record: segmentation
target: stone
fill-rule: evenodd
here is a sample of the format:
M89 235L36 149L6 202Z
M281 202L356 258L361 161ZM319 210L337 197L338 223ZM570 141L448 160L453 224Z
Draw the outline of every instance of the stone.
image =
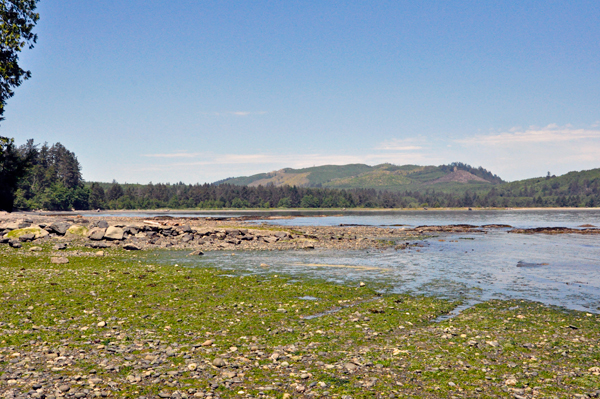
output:
M95 222L93 222L90 226L91 228L95 228L106 229L109 227L108 223L104 220L99 220Z
M97 227L96 228L92 228L88 233L88 237L91 241L92 240L98 241L103 239L106 231L106 229Z
M126 234L135 235L139 233L139 228L136 226L131 226L131 225L123 228L124 234Z
M212 364L217 367L225 367L226 365L226 361L225 363L224 359L218 357L213 360Z
M21 235L18 239L22 242L29 242L34 240L35 238L35 234L29 233Z
M187 369L191 371L195 371L197 368L197 364L195 363L190 363L189 365L188 363Z
M105 321L101 321L97 323L97 326L100 327L104 327L106 326L106 322Z
M29 251L34 252L41 252L43 249L41 247L37 246L34 246L30 248Z
M203 345L201 346L211 346L214 342L214 340L207 340L201 344Z
M356 371L358 368L359 367L355 364L350 362L344 364L344 368L350 372Z
M62 392L68 392L70 390L70 386L65 384L61 385L57 388Z
M54 264L65 264L69 263L69 259L65 257L51 257L51 263Z
M107 228L105 234L104 232L104 237L105 239L114 240L123 240L124 234L124 233L123 229L115 226L111 226Z
M50 231L55 233L59 235L65 235L70 226L70 224L66 222L56 222L51 224L48 228Z
M94 255L101 257L105 256L104 251L98 251L94 253L96 254Z
M88 228L84 226L78 225L71 225L67 231L67 234L70 234L78 236L83 237L87 236L88 232Z
M180 227L179 230L184 233L191 233L193 232L192 228L188 225L184 225Z
M204 255L204 252L203 252L199 250L195 251L194 251L189 254L189 256L200 256Z
M128 243L123 246L123 249L130 251L140 250L141 248L138 246L134 244Z
M67 244L65 243L58 243L52 248L55 250L63 250L67 249Z

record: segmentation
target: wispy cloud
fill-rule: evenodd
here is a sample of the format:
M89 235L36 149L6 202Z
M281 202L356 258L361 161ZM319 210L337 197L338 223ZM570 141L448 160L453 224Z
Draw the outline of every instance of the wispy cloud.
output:
M527 129L513 128L506 132L487 135L478 135L468 138L457 140L455 141L462 144L468 144L489 145L493 146L500 145L509 145L533 143L559 143L570 142L587 139L600 139L600 130L596 129L574 128L569 125L563 126L559 126L555 124L551 124L543 128L535 127L531 127Z

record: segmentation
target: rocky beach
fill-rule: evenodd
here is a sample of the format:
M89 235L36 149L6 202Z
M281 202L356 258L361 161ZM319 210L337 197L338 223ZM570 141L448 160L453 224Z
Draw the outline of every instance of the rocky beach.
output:
M403 228L360 226L277 226L257 223L247 218L95 217L12 214L2 215L0 255L0 393L6 398L230 398L439 398L496 397L519 398L587 398L600 396L600 320L597 314L573 311L521 300L488 301L469 308L450 318L445 317L461 303L437 298L386 293L385 283L334 284L308 278L299 280L273 273L250 275L206 267L184 267L156 262L153 250L188 250L191 257L210 251L298 250L388 248L401 249L419 244L421 237L449 232L484 233L492 229L515 230L505 225L462 225ZM576 229L578 234L598 234L594 226ZM535 233L556 233L556 228Z

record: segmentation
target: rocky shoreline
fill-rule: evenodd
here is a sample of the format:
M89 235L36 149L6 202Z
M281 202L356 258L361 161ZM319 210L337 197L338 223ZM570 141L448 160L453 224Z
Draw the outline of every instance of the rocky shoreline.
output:
M215 218L192 218L160 216L151 218L135 217L110 217L87 219L80 216L71 217L59 216L29 216L5 214L0 217L0 244L6 244L14 248L21 248L23 242L46 243L56 243L55 249L63 249L70 244L98 249L121 247L126 250L171 249L188 249L198 254L203 251L224 250L265 250L334 249L364 249L394 246L405 247L410 244L403 241L440 233L484 233L498 228L510 233L533 234L600 234L600 229L593 227L583 227L578 229L559 227L520 229L507 225L488 224L480 226L463 224L439 226L419 226L414 228L365 226L359 225L324 226L281 226L266 224L257 225L243 217Z

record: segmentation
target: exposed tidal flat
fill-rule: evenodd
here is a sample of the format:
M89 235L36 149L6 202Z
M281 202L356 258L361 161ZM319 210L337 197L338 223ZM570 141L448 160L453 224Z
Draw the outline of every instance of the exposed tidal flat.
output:
M369 397L597 397L600 380L600 317L594 314L557 308L523 300L489 301L470 307L451 319L436 321L461 303L432 297L386 294L384 284L341 285L308 278L298 279L271 273L258 276L204 268L158 263L154 252L125 253L122 249L108 249L99 257L93 249L73 248L68 264L51 264L54 249L45 244L40 252L22 252L4 245L1 250L0 284L3 297L0 312L0 388L5 397Z
M7 238L13 244L0 245L0 391L7 397L273 397L416 397L598 397L600 382L600 318L594 302L584 297L597 295L596 278L596 234L579 232L510 234L508 227L454 226L396 228L365 226L270 226L239 220L194 221L169 219L150 219L147 237L130 228L144 225L142 219L106 219L124 235L92 240L77 227L95 223L61 217L44 220L12 220L7 233L42 225L48 236ZM504 289L514 287L504 300L469 294L498 292L499 276L509 274L517 280L504 280ZM543 286L549 287L542 303L523 299ZM437 268L437 277L420 281L414 273ZM552 292L565 306L551 306ZM126 245L136 245L142 250L127 251ZM200 248L206 255L189 255ZM468 284L480 281L479 290Z

